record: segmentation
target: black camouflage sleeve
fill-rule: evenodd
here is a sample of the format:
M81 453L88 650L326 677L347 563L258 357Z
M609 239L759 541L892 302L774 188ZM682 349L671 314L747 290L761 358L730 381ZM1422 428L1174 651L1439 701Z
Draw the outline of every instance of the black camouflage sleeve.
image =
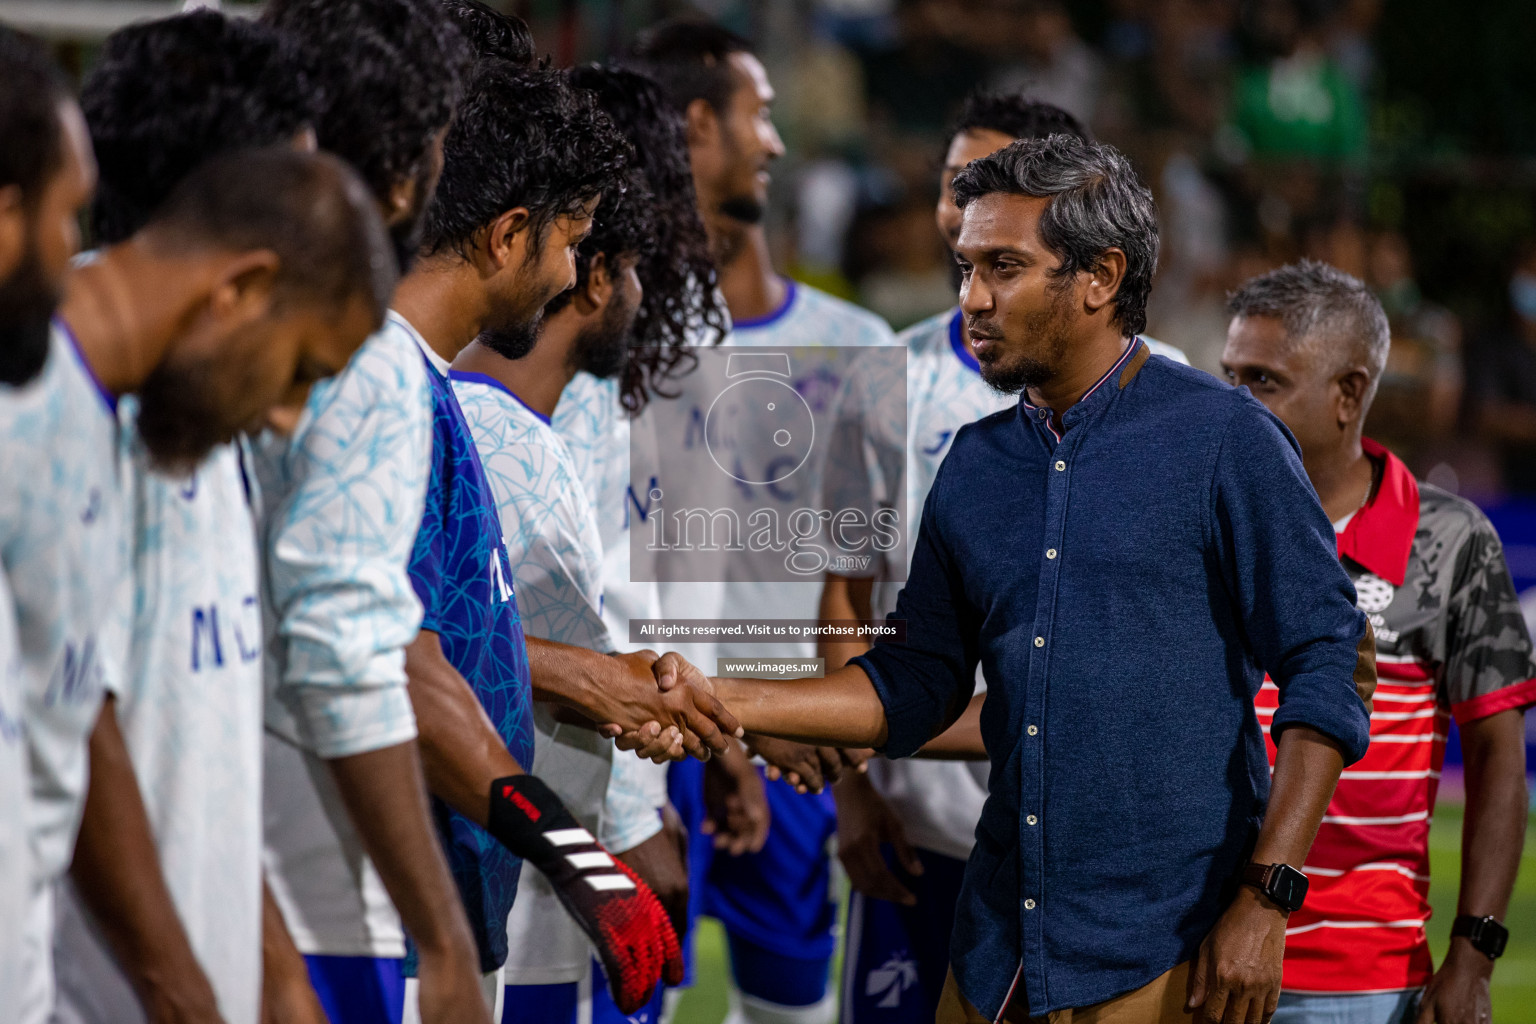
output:
M1457 559L1447 613L1446 650L1444 684L1457 722L1471 721L1500 711L1536 703L1536 666L1532 659L1532 644L1498 536L1489 520L1479 515Z

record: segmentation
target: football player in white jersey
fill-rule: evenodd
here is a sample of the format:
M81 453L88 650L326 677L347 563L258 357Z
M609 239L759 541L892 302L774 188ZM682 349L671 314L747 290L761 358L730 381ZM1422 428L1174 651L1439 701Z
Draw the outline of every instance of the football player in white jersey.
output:
M748 42L713 24L677 21L658 26L642 37L635 50L641 69L656 77L685 116L700 210L719 269L719 285L734 322L726 345L824 350L791 369L790 385L807 405L817 436L829 434L846 366L853 356L836 350L894 345L887 324L865 310L780 276L773 268L763 225L770 163L785 151L770 118L773 88ZM827 849L836 822L829 794L806 794L782 779L767 784L772 821L764 848L744 855L717 854L704 875L703 910L725 922L737 990L732 992L734 1020L810 1024L832 1020L837 1011L826 982L834 945L835 901ZM813 443L806 463L781 479L767 471L782 454L769 430L760 439L744 440L732 454L748 472L679 474L663 481L663 506L696 508L699 499L739 508L742 522L757 509L783 517L802 507L818 507L827 446ZM820 583L773 581L756 555L743 552L723 562L717 584L663 583L662 606L667 615L701 619L816 619ZM719 390L719 375L698 373L680 379L678 400L654 405L660 450L704 450L699 429ZM776 643L722 642L715 649L720 657L815 656L813 641ZM774 740L753 744L768 761L788 765L810 748ZM695 844L696 862L708 857L709 843ZM828 772L840 767L836 755L829 752Z
M127 746L172 899L227 1024L257 1024L262 998L261 774L263 719L259 577L247 474L237 445L221 444L186 474L155 473L137 436L131 403L123 404L124 487L132 536L130 580L112 623L127 654L120 679L109 680L117 723ZM81 103L98 157L100 178L91 217L97 244L112 245L133 233L195 166L218 153L271 144L314 149L312 95L291 43L269 27L203 10L126 28L109 37L84 86ZM55 949L59 983L59 1023L143 1020L130 984L67 887L61 892ZM368 209L347 247L389 263L389 244L376 214ZM275 989L267 999L288 1021L324 1020L302 971L298 972L307 1018ZM393 284L393 272L379 275L372 301L378 316Z
M608 193L577 256L577 285L548 304L538 343L523 358L509 360L482 343L470 346L455 363L455 386L480 450L500 508L525 628L531 634L606 652L624 649L610 630L609 596L617 596L627 640L627 604L641 603L640 617L656 617L636 590L654 589L654 582L630 583L627 557L609 595L602 527L589 496L605 497L601 484L584 476L551 419L575 375L616 386L592 392L605 407L577 419L578 424L629 421L616 389L622 379L626 402L641 407L648 399L646 385L684 336L679 321L698 309L712 311L689 262L704 252L680 121L654 83L633 72L590 66L571 72L572 83L596 92L599 106L633 142L638 162L621 194ZM664 833L658 808L666 803L664 767L624 754L614 759L612 742L537 708L535 767L608 847L658 891L680 931L686 915L687 875L675 837ZM571 1024L622 1020L597 978L589 987L588 944L541 879L525 880L510 919L505 1022ZM579 433L577 442L589 464L594 457L628 473L629 445L607 430ZM622 532L623 484L605 518L628 556ZM660 1014L661 990L633 1019L651 1022Z
M423 509L431 448L430 396L419 353L410 341L381 332L369 339L337 378L315 389L288 437L263 436L254 444L260 488L267 715L264 803L267 880L280 915L303 957L280 955L266 969L308 975L332 1024L400 1019L404 996L399 964L408 930L420 948L420 1010L427 1024L487 1023L472 935L432 822L417 750L415 721L405 689L404 646L414 638L423 614L405 569ZM438 5L427 0L281 0L267 5L262 19L303 47L311 81L324 100L316 122L318 144L358 168L383 211L402 270L414 258L420 225L441 167L441 140L454 111L469 53ZM320 867L340 863L339 874Z
M949 964L948 947L961 876L986 794L985 766L960 760L875 760L864 774L848 773L834 785L838 816L838 853L852 883L842 992L844 1024L931 1022ZM862 451L873 465L841 482L840 507L892 501L894 488L905 488L905 507L915 515L922 507L952 438L959 427L1016 403L1016 397L998 393L983 382L957 308L916 324L898 336L907 348L905 410L900 409L899 388L882 379L876 367L854 381L849 398L849 429L835 440L856 450L833 456L856 464ZM965 165L1017 140L1062 133L1088 139L1087 131L1069 112L1016 94L977 93L968 98L950 134L936 213L939 230L952 247L959 234L961 215L948 193L948 184ZM903 572L891 580L828 574L821 614L830 619L883 619L894 607ZM865 650L865 643L823 642L822 650L832 667ZM855 493L856 485L873 481L885 490L882 498ZM1181 352L1148 340L1156 353L1186 362ZM970 714L948 739L956 740L975 720Z
M29 945L18 1018L27 1024L47 1018L51 1008L52 888L66 869L151 1015L185 1005L190 1019L217 1019L217 1009L169 897L108 687L121 680L121 655L102 632L126 565L128 543L119 452L118 398L138 395L137 431L151 461L161 468L184 469L305 388L312 367L339 367L376 321L370 303L386 252L357 251L357 218L377 218L352 172L333 159L277 148L212 161L187 178L141 231L72 273L52 334L48 366L35 384L0 396L0 435L6 438L0 498L0 557L17 603L31 768L30 830L37 864L24 936Z
M8 83L0 98L0 136L8 140L0 159L0 387L26 385L42 371L49 349L49 325L70 260L78 246L78 216L90 193L93 177L91 156L77 108L61 75L40 47L0 26L0 78ZM21 992L22 962L20 926L32 882L26 813L28 785L20 656L13 603L4 574L0 572L0 920L11 924L0 930L0 993Z

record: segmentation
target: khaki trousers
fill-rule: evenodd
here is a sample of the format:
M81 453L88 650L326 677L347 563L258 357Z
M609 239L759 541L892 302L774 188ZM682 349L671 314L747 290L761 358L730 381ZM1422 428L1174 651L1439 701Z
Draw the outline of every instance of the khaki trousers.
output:
M1006 1024L1187 1024L1196 1018L1184 1010L1190 964L1186 962L1175 967L1141 988L1110 1000L1087 1007L1054 1011L1039 1017L1030 1017L1017 996L1004 1010L1001 1019ZM952 970L947 977L936 1015L936 1024L993 1024L961 995Z

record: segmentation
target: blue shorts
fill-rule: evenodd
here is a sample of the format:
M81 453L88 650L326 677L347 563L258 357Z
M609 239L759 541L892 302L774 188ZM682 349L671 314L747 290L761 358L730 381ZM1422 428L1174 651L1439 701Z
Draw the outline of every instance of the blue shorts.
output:
M1277 1010L1272 1019L1272 1024L1411 1024L1415 1018L1422 989L1412 989L1378 993L1281 993Z
M870 897L856 891L850 897L843 977L841 1024L929 1024L933 1021L950 963L950 942L966 861L918 849L925 872L914 879L899 868L888 848L885 859L918 902L910 908Z
M626 1016L620 1012L609 994L606 978L600 965L593 962L587 1012L583 1012L582 984L578 982L547 985L510 985L505 988L503 1014L499 1024L659 1024L662 1010L664 986L659 985L650 1002L635 1014Z
M405 980L400 959L356 956L337 956L305 955L305 960L311 982L331 1024L402 1024Z
M734 856L714 852L703 888L703 913L720 919L732 940L744 940L768 952L800 960L830 960L835 948L836 907L827 845L837 829L835 807L831 793L803 795L782 781L764 783L772 820L766 845L757 853Z

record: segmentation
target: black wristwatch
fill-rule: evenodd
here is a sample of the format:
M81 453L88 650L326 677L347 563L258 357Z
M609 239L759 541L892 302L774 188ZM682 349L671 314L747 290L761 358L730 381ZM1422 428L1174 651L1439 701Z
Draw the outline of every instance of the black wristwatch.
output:
M1308 890L1309 882L1304 873L1286 864L1263 865L1249 862L1244 869L1241 882L1255 887L1285 911L1292 912L1302 907Z
M1491 916L1478 917L1470 915L1461 915L1454 919L1451 931L1452 937L1467 937L1474 948L1493 961L1504 953L1510 932L1498 920Z

